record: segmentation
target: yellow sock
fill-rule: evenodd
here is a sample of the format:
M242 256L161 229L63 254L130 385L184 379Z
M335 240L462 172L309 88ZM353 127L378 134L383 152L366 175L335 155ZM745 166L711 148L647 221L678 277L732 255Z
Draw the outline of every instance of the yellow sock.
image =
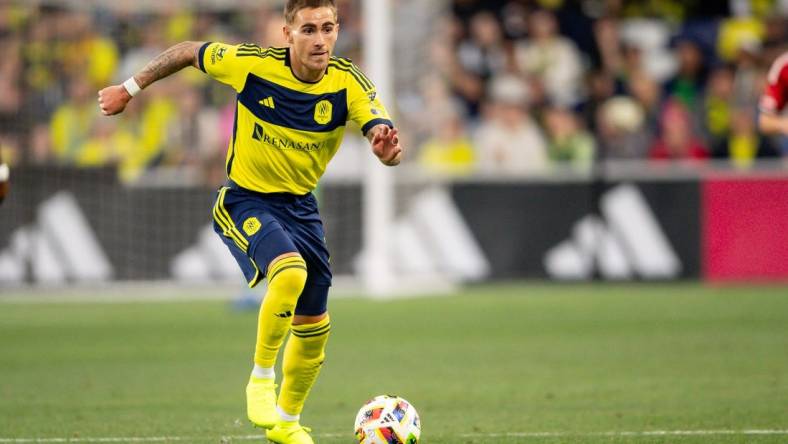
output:
M330 320L328 316L316 323L293 326L291 333L286 345L283 360L283 379L278 401L279 408L287 415L297 417L301 413L307 396L317 378L325 357L325 349L330 329Z
M305 284L307 276L306 262L299 255L282 259L271 265L268 275L268 288L259 312L256 348L255 349L254 363L261 367L270 368L274 367L277 355L286 334L291 325L296 304Z

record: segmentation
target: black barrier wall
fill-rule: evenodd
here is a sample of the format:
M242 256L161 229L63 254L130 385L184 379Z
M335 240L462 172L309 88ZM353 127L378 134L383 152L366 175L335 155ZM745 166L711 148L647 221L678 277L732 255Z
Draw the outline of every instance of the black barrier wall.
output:
M582 218L596 212L595 195L588 183L558 183L542 184L530 183L520 184L463 183L452 186L452 196L492 265L492 278L548 278L544 263L546 252L571 236L573 228ZM681 262L681 271L677 278L697 278L700 272L700 227L699 212L700 194L698 181L660 181L651 182L632 182L642 194ZM604 186L603 195L620 184L611 183Z
M35 233L34 238L60 249L64 242L55 242L41 224L44 204L63 192L70 193L113 268L112 280L172 279L172 264L176 256L191 248L201 248L197 242L211 224L211 210L216 190L183 186L151 187L128 187L118 183L114 171L107 169L88 170L27 168L14 170L11 195L0 209L0 264L24 263L26 282L33 281L32 264L39 259L32 246L19 243L20 233ZM545 266L546 253L562 242L571 240L577 223L595 212L594 194L589 183L504 183L464 182L450 186L453 201L491 265L490 279L550 278ZM670 278L697 278L700 274L700 249L699 182L694 180L672 181L637 181L634 186L652 212L654 221L663 232L681 264L680 270ZM361 248L361 187L357 184L329 184L322 185L318 191L334 272L338 275L353 273L355 260ZM603 196L621 184L608 184L602 192ZM613 223L603 216L599 218L607 228Z

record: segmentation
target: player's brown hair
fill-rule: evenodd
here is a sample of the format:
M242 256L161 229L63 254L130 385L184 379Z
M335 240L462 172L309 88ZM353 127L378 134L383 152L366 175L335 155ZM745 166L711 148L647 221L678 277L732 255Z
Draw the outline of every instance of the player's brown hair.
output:
M306 8L310 8L329 7L333 9L335 17L337 10L335 0L286 0L284 11L284 16L287 24L291 24L294 22L296 13L300 10Z

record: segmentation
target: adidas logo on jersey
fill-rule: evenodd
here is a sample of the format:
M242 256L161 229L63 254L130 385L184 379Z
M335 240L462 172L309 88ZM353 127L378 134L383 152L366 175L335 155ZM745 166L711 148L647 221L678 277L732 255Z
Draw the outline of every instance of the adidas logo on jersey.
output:
M272 96L269 96L259 101L260 104L267 107L274 109L275 109L275 107L274 100Z

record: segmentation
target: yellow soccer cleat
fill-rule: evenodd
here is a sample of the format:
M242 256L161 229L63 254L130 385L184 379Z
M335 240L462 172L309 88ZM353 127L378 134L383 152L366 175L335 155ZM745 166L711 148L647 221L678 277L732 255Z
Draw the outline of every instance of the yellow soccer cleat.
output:
M271 429L280 421L280 417L276 409L277 398L276 391L276 385L273 379L251 377L246 388L247 406L247 414L249 419L255 426L267 429Z
M297 421L293 422L283 422L278 423L274 428L266 431L266 437L270 442L278 444L315 444L308 432L311 432L311 429L301 426Z

